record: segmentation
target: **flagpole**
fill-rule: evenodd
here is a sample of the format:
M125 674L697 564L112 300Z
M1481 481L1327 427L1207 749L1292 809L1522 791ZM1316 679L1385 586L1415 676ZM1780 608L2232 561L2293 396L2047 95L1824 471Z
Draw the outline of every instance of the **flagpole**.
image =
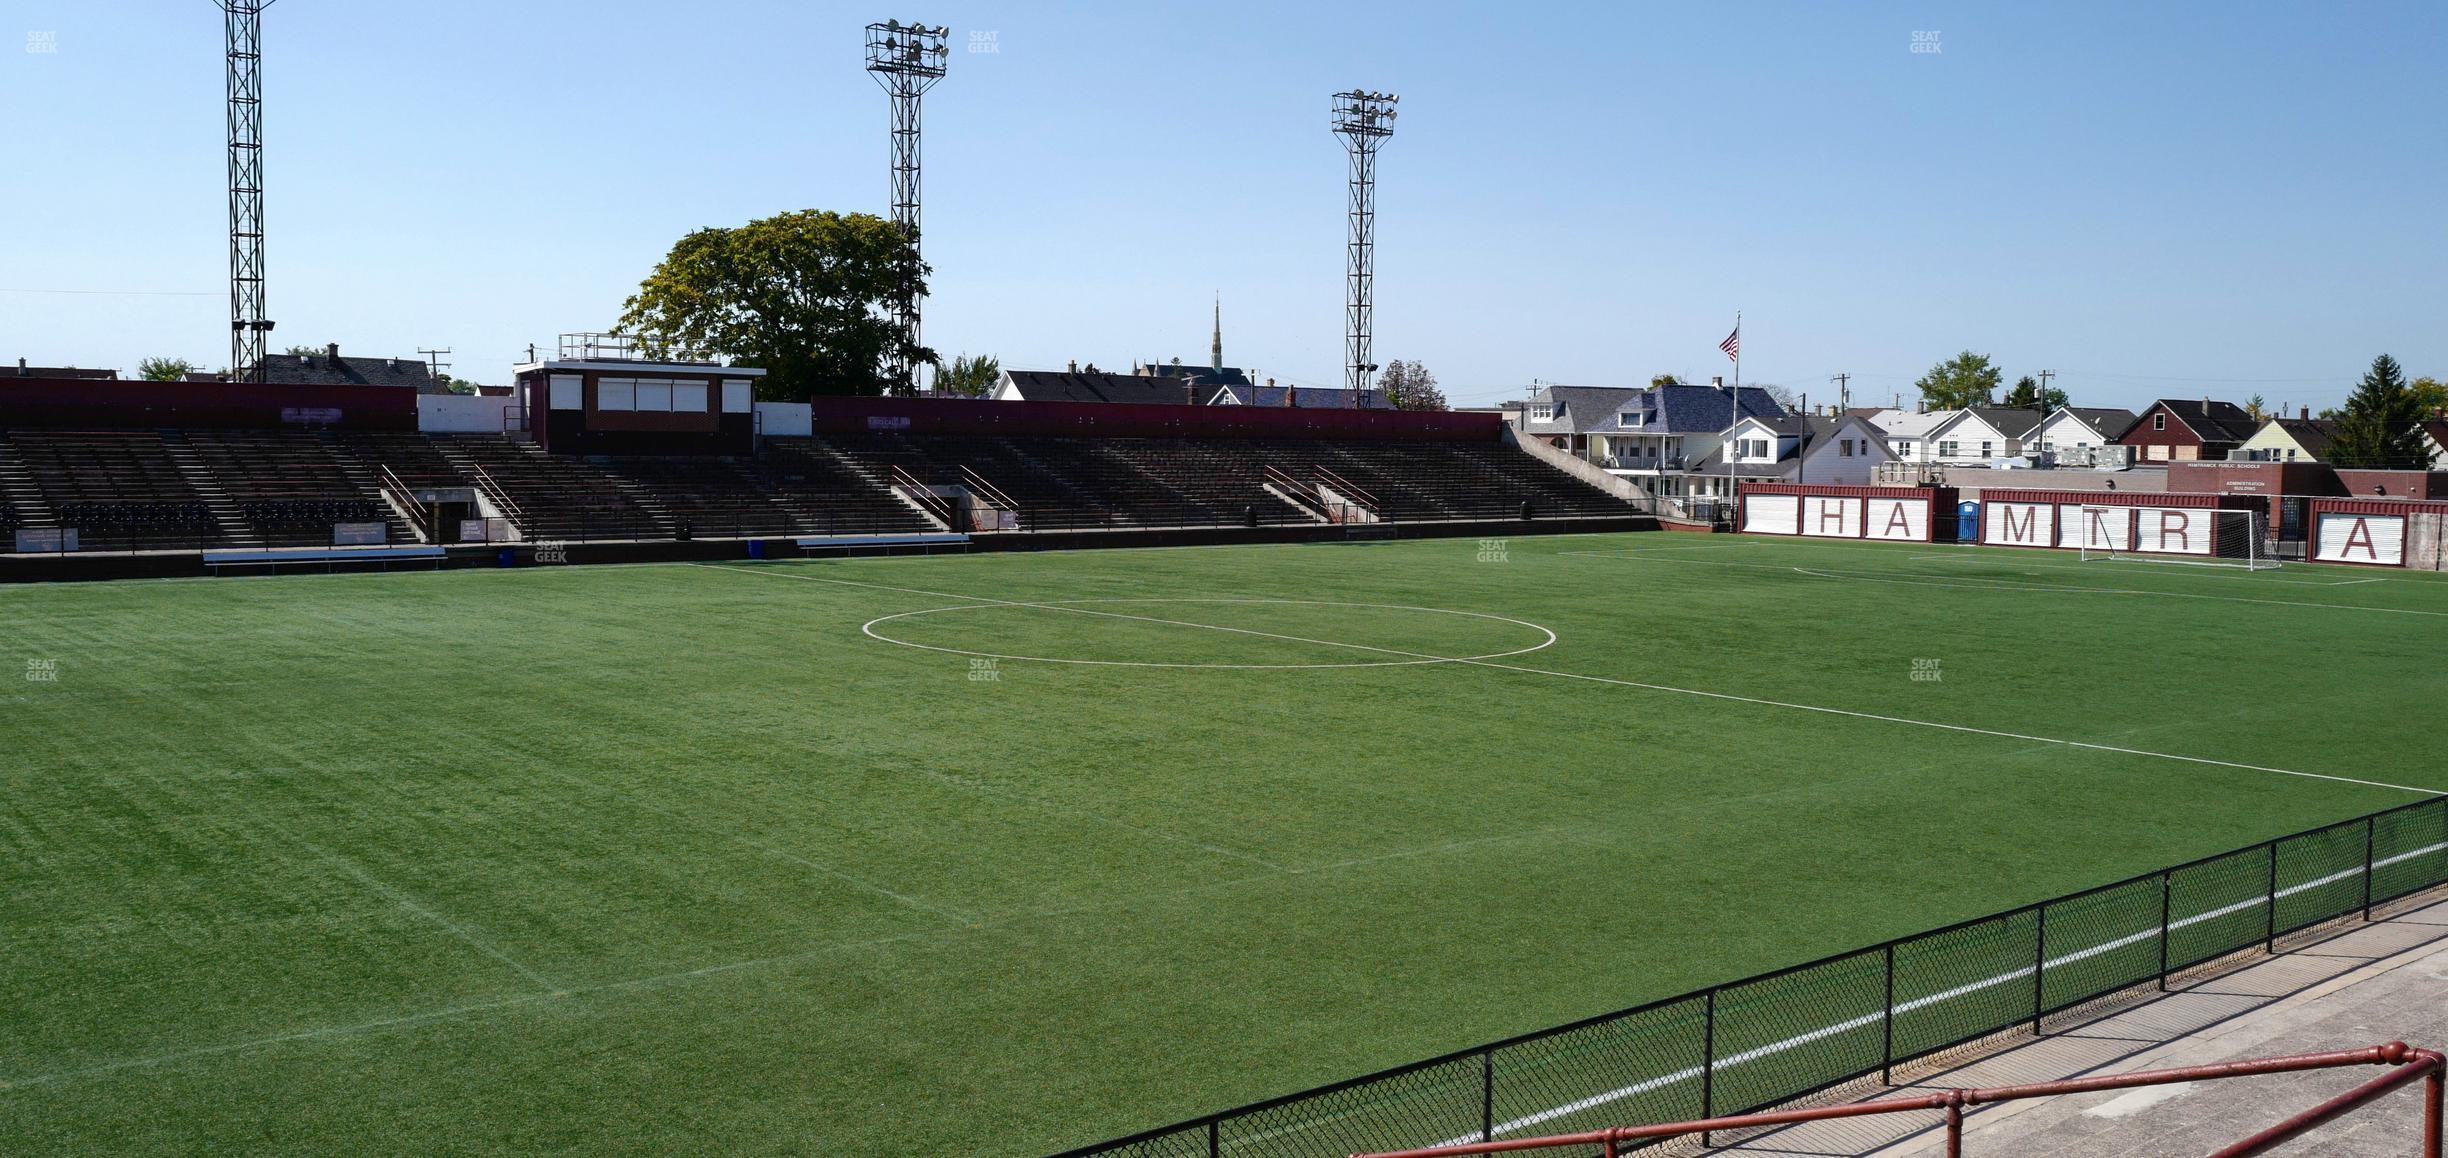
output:
M1740 331L1742 315L1738 308L1736 325L1734 329L1734 389L1730 397L1731 415L1728 435L1741 419L1739 397L1741 381L1740 368ZM1728 506L1729 532L1739 530L1738 512L1735 508L1735 472L1731 438L1725 440L1724 450L1727 466L1727 485L1724 498Z

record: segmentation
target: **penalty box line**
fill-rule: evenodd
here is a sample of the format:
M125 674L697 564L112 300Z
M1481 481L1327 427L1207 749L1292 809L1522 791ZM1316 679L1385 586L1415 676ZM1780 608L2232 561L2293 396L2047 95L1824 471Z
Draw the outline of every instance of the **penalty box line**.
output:
M1207 629L1279 640L1355 650L1650 691L1999 738L2099 752L2314 779L2435 796L2436 790L2364 779L1955 724L1815 705L1459 657L1448 657L1370 645L1295 636L1185 621L1092 610L1049 603L1034 603L782 572L760 572L738 567L710 564L691 564L711 568L935 597L964 599L983 604L1039 609Z

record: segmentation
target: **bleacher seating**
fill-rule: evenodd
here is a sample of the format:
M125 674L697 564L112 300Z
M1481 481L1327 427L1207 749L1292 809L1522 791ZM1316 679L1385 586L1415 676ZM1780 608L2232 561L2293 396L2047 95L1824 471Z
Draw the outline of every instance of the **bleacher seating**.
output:
M236 548L327 545L335 522L384 522L396 544L417 542L384 494L386 472L408 488L475 489L511 518L530 540L575 540L884 535L970 530L942 511L932 519L895 491L896 480L968 489L979 505L1008 504L1020 531L1313 524L1344 514L1321 501L1335 490L1385 521L1513 520L1528 506L1540 518L1633 515L1631 505L1499 442L1028 437L871 431L765 438L756 457L581 458L550 454L514 435L274 431L77 432L22 430L1 436L19 504L0 486L0 537L24 522L80 528L85 550ZM24 504L49 507L47 519L27 520Z
M1394 521L1517 519L1526 502L1539 518L1633 515L1630 505L1500 443L1154 438L1077 439L1056 438L1011 439L867 432L823 435L820 440L880 476L897 466L925 483L963 484L962 465L1022 504L1022 530L1243 525L1254 515L1261 524L1304 523L1320 517L1266 487L1268 466L1305 483L1318 480L1321 468L1360 492L1344 498L1378 506L1381 517Z
M607 461L602 469L652 495L677 530L684 529L693 537L749 537L799 534L792 512L772 500L771 489L754 471L732 460L716 458L615 458Z
M767 438L766 453L758 468L760 477L773 489L774 501L792 514L797 531L810 535L852 535L920 533L939 529L891 492L887 485L864 477L848 469L808 438Z
M224 542L202 498L172 457L160 434L150 431L72 431L17 429L7 434L16 456L52 511L54 525L78 529L82 550L93 551L195 549Z
M369 467L386 468L409 488L463 488L471 485L456 466L444 456L433 438L421 433L367 432L348 432L337 436L340 445L361 463Z
M513 508L512 518L530 540L667 539L677 529L633 499L617 478L591 463L567 456L551 455L502 435L433 435L438 449L473 484L497 501L507 496Z
M335 523L385 523L391 541L414 542L414 538L381 497L353 480L332 447L316 434L301 431L225 430L190 430L182 435L261 544L273 547L329 546Z

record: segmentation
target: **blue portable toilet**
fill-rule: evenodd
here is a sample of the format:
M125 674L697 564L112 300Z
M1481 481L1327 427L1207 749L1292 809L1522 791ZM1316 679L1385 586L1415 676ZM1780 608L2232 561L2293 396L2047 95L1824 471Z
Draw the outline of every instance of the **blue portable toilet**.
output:
M1963 501L1958 504L1956 541L1960 543L1976 543L1980 541L1980 504L1976 501Z

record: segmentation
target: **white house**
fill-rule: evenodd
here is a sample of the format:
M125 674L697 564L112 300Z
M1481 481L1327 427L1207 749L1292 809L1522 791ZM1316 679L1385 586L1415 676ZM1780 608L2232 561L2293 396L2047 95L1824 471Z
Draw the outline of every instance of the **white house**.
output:
M1986 465L1993 459L2019 457L2025 453L2024 440L2040 424L2042 416L2035 411L1987 407L1974 407L1944 413L1948 416L1917 438L1916 457L1906 460L1945 465Z
M1951 418L1956 411L1910 412L1894 408L1882 408L1866 416L1869 422L1881 432L1895 457L1900 461L1913 462L1926 461L1928 432Z
M1766 480L1837 485L1869 485L1878 464L1896 460L1882 433L1862 415L1835 416L1811 414L1767 418L1750 416L1723 431L1722 443L1730 449L1732 473L1739 480ZM1725 457L1713 455L1697 467L1695 472L1723 476L1728 466Z
M2025 451L2034 454L2057 454L2068 460L2089 458L2098 448L2111 445L2135 423L2137 417L2132 411L2122 409L2060 407L2035 427L2025 439Z

